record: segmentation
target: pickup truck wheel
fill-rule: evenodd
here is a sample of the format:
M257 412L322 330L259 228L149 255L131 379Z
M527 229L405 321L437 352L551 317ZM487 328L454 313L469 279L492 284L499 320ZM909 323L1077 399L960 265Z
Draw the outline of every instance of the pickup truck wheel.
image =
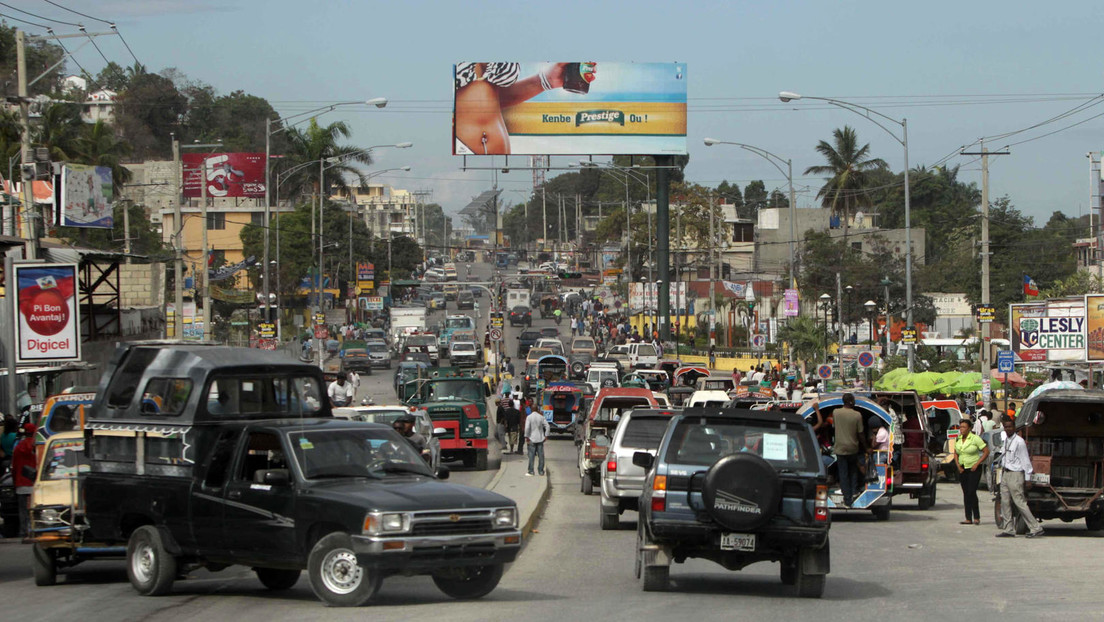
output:
M488 450L477 450L475 458L475 469L479 471L484 471L488 469Z
M582 475L582 490L583 494L588 496L593 494L593 482L589 475Z
M378 591L382 582L382 577L379 573L367 571L357 563L352 547L351 538L346 534L338 532L329 534L318 541L312 549L308 561L308 573L311 586L316 596L330 606L350 607L363 605L370 601Z
M663 565L657 565L655 566L644 566L642 571L643 579L643 590L651 592L666 591L668 586L669 578L669 566Z
M890 518L891 508L891 504L885 504L887 505L872 507L871 511L877 521L886 521Z
M260 581L267 589L275 591L281 591L291 589L298 581L301 574L300 570L279 569L265 568L254 568L254 571Z
M56 556L52 550L44 548L35 543L32 550L33 571L35 586L51 586L56 584L57 574L57 561Z
M138 528L131 534L127 548L127 575L132 585L141 595L158 596L166 594L170 591L177 574L177 561L164 547L160 533L154 526L146 525Z
M619 527L619 515L615 512L608 512L600 506L600 526L602 530L617 530Z
M504 564L492 564L494 565L453 568L446 572L437 573L433 575L433 581L442 592L455 599L474 599L483 597L495 589L503 576L504 570Z
M1104 527L1104 514L1090 514L1085 516L1086 526L1089 531L1101 531Z
M927 510L932 508L936 502L936 486L933 482L928 493L929 494L922 494L918 499L918 508L921 510Z

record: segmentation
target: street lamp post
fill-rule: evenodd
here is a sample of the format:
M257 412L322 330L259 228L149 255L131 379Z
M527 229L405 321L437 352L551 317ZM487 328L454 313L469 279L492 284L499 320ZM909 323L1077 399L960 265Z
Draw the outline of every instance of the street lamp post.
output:
M911 229L909 159L907 118L898 120L870 108L861 105L829 98L806 96L791 92L784 91L779 93L780 100L784 102L802 99L811 99L825 102L853 112L869 120L882 129L902 145L904 152L904 199L906 246L906 266L905 270L906 288L906 322L908 328L913 328L912 278L912 250ZM901 126L903 132L900 137L871 115ZM912 373L914 366L914 345L908 344L907 349L908 370Z
M825 321L824 338L824 352L825 362L828 358L828 335L830 331L828 312L831 304L831 296L825 292L819 297L820 305L823 309Z
M869 325L869 341L872 349L875 343L874 321L877 311L877 303L872 300L868 300L863 305L866 311ZM871 378L871 373L870 368L867 368L867 387L872 389Z
M267 116L265 122L265 175L263 269L263 293L265 305L265 321L271 321L271 311L269 279L270 251L269 229L271 218L270 183L270 164L271 138L275 133L285 131L294 125L282 125L274 130L272 128L272 116ZM381 97L362 101L355 101L339 102L287 117L275 119L284 122L299 117L332 111L340 106L362 104L383 108L387 105L388 99Z
M703 143L707 146L722 144L738 146L767 160L787 178L789 191L790 237L789 244L790 288L796 288L795 251L795 233L796 209L793 179L792 159L785 159L764 149L743 143L727 141L711 138L705 138ZM786 169L782 170L781 163L786 164Z

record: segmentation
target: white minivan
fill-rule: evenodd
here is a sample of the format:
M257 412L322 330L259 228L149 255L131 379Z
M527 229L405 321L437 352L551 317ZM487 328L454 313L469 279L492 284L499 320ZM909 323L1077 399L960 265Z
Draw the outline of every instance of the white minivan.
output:
M610 353L623 353L627 355L629 359L629 364L632 369L642 368L653 369L658 365L659 361L658 353L656 349L652 344L646 343L628 343L623 345L615 346L609 350Z

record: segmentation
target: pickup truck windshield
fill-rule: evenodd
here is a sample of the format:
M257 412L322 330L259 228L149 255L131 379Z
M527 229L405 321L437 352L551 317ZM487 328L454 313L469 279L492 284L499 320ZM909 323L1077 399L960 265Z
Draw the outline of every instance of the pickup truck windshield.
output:
M705 466L711 465L724 456L735 453L748 452L761 456L777 468L801 471L818 471L819 454L807 429L747 421L731 421L709 420L703 425L697 418L680 422L676 427L667 448L665 460L669 463Z
M410 443L390 430L347 429L339 430L291 432L288 436L295 458L305 478L314 479L353 477L381 478L391 474L414 474L432 476L432 472Z
M475 328L474 323L471 318L450 318L446 320L446 328L473 329Z

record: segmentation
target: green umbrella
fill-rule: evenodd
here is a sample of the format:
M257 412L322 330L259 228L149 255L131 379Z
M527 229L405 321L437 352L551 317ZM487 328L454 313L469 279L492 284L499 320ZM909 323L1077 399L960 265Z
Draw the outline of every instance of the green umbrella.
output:
M934 372L921 372L901 376L890 381L889 385L892 389L899 390L913 390L921 394L927 394L942 393L949 384L947 380L942 374Z
M891 370L882 375L874 384L875 388L883 390L895 390L895 381L909 374L908 369L903 367Z

